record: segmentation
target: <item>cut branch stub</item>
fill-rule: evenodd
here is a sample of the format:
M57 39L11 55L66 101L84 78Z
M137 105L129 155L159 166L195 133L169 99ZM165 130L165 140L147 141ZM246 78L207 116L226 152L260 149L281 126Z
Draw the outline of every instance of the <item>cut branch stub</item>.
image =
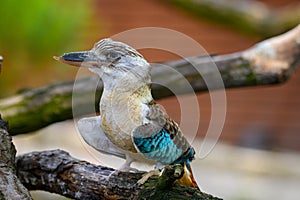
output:
M1 55L0 56L0 72L1 74L2 64L3 59Z

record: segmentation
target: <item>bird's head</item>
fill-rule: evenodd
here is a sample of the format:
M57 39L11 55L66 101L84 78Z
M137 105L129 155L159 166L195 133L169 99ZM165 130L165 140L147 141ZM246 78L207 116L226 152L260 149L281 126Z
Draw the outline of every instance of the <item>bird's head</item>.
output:
M141 81L150 82L150 64L144 59L142 55L135 50L135 49L124 43L111 40L107 38L103 39L96 43L92 49L88 51L66 53L62 56L58 57L53 57L59 61L74 66L87 68L91 71L97 74L101 77L104 82L109 82L111 83L126 79L126 80L130 81L130 79Z

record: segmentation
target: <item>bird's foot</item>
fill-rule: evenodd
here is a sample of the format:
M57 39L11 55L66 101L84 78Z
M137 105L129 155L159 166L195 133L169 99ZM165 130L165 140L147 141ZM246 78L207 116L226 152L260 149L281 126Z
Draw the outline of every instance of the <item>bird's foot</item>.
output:
M144 174L141 179L138 180L137 183L142 185L152 176L159 176L161 172L160 171L160 170L155 169L157 170L152 170Z
M119 176L120 173L130 172L134 172L135 173L139 172L139 170L135 168L131 168L133 167L122 165L124 166L122 166L118 169L109 174L106 179L109 181L112 176Z
M122 165L118 170L115 171L122 172L132 172L136 173L140 171L139 170L135 168L131 167L125 163L126 164Z

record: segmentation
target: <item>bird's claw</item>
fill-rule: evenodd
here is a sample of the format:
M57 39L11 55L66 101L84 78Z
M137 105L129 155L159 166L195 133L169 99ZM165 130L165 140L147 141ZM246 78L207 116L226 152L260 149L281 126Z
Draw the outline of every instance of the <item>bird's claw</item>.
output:
M142 178L137 181L138 184L142 185L147 182L148 179L152 176L159 176L160 174L160 170L152 170L148 172L144 174L143 174Z
M108 175L106 179L109 181L109 179L113 176L119 176L120 173L132 172L136 173L140 171L138 169L127 166L122 166L122 167L114 171Z
M140 171L139 170L135 168L133 168L127 165L125 165L121 166L118 170L114 171L119 173L122 172L132 172L136 173Z

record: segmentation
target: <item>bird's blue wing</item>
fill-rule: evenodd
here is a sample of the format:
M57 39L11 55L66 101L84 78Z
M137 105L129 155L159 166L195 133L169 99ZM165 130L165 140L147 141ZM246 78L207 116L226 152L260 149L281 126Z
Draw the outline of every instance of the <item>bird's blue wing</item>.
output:
M174 121L167 115L156 105L151 105L149 112L147 116L149 122L134 129L133 134L133 140L139 152L143 153L146 158L159 162L163 164L172 164L179 163L188 162L194 158L194 151L182 133L176 122Z

